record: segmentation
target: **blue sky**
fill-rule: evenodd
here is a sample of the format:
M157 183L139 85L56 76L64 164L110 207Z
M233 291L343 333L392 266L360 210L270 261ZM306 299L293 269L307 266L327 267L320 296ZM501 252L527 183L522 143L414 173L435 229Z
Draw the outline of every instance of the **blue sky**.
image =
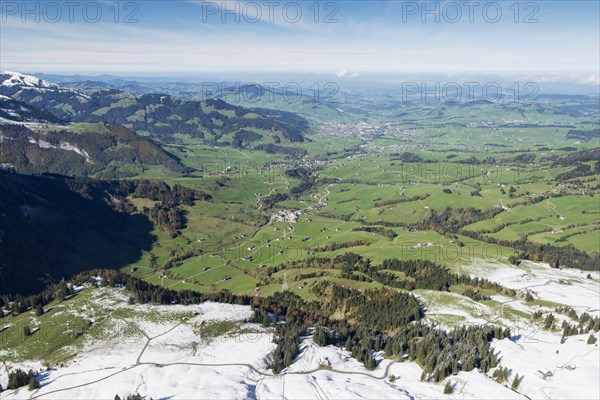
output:
M118 10L113 7L114 1L81 1L71 10L65 1L34 2L8 1L3 0L1 8L0 43L0 69L7 70L95 74L104 73L146 75L189 74L219 71L260 71L319 72L337 74L340 78L351 79L370 72L381 73L435 72L456 73L510 73L533 74L550 79L570 79L582 83L597 83L600 66L600 1L559 1L519 2L516 8L513 1L480 1L472 10L473 21L469 21L469 10L464 1L266 1L206 1L196 0L164 1L120 1ZM432 12L422 16L425 7ZM303 15L298 16L298 4Z

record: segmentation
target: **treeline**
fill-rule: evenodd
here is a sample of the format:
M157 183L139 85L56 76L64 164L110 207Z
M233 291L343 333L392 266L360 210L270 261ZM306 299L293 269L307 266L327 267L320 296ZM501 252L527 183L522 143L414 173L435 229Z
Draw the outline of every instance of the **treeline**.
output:
M319 302L307 302L289 292L278 293L255 304L254 319L266 325L272 320L278 321L285 316L285 324L278 324L276 331L277 347L273 356L275 373L291 364L298 351L299 336L309 332L310 327L315 326L313 340L319 345L330 344L346 348L369 369L374 369L377 365L373 352L384 350L386 355L417 362L424 370L421 379L439 382L449 375L478 368L485 372L499 364L498 357L491 349L490 342L494 339L510 338L510 330L488 325L472 327L461 327L448 331L420 322L422 311L417 299L410 294L386 289L375 289L362 292L327 281L320 281L313 289L319 292ZM335 314L336 319L329 318Z
M12 296L6 294L0 295L0 305L7 313L0 313L0 318L10 314L17 315L30 310L39 310L41 306L43 314L43 307L57 299L61 301L73 294L72 288L63 280L56 284L51 284L43 291L37 294L26 296L19 294Z
M301 167L297 168L287 169L285 173L288 177L301 180L299 184L291 189L290 193L296 197L298 197L314 189L316 185L316 178L312 175L312 171L306 168Z
M104 269L94 269L77 274L70 280L51 285L39 294L27 296L18 295L14 296L0 295L0 304L4 309L15 315L30 310L35 310L48 304L55 300L63 301L73 294L73 286L80 286L86 284L96 284L99 277L99 286L122 286L131 292L131 301L141 303L172 304L197 304L207 301L234 304L249 305L253 299L253 296L241 295L236 295L224 290L214 292L202 293L190 290L173 291L165 287L151 284L141 279L114 270ZM0 312L0 318L8 314Z
M581 163L577 164L575 168L569 171L556 175L556 180L563 181L572 179L579 178L596 174L600 174L600 160L595 165L593 170L588 164L583 164Z
M501 246L515 249L518 255L509 257L509 261L513 264L518 265L519 260L523 259L538 262L544 262L555 268L563 266L571 268L578 268L582 270L595 271L600 271L600 253L596 252L589 254L576 248L571 244L563 246L555 246L548 244L541 244L529 242L525 239L513 241L504 239L500 239L483 235L478 232L468 231L462 231L461 234L470 238L483 241Z
M132 214L136 212L136 207L128 201L127 197L143 198L158 202L151 207L144 207L139 211L144 214L156 225L172 237L177 236L179 230L186 227L186 212L178 206L184 205L191 206L197 201L211 200L211 196L205 192L185 187L177 184L170 186L163 181L135 180L124 180L102 181L87 179L80 180L68 180L68 185L76 192L85 198L103 201L117 211Z
M600 138L600 129L593 129L591 130L569 130L566 136L566 140L581 140L587 142L594 138Z
M595 162L600 159L600 148L592 148L594 149L580 150L582 151L572 152L558 157L556 156L549 156L541 161L552 161L552 167L569 166L577 165L578 163L594 161Z
M121 201L125 201L127 196L131 196L137 198L145 198L154 201L160 202L167 206L189 205L193 205L195 201L203 201L210 200L211 196L205 192L185 187L177 184L170 186L164 182L160 181L151 181L143 179L139 180L105 180L83 179L67 179L65 181L70 188L85 198L90 199L103 200L108 203L115 198Z
M429 197L431 195L428 193L426 193L422 195L418 195L408 198L404 198L385 200L375 201L374 206L377 207L381 207L394 205L398 204L423 200Z
M367 246L371 244L365 240L357 240L355 241L350 241L339 243L331 243L323 246L313 247L308 247L307 250L316 252L320 252L335 251L340 249L361 246Z
M276 204L279 202L284 201L289 199L289 195L284 193L275 193L268 196L264 197L261 201L264 207L267 208L271 208Z
M391 229L385 229L384 227L370 226L360 226L362 227L353 228L352 231L362 231L366 232L375 233L386 237L391 240L395 238L397 235L397 233Z
M561 326L563 330L562 337L562 342L564 342L567 336L577 335L600 331L600 317L595 317L584 311L580 316L573 308L566 306L559 306L554 310L557 312L567 316L575 322L575 324L571 324L564 319Z
M377 265L357 254L347 253L334 258L334 262L340 266L342 271L341 277L347 279L362 280L359 274L363 274L373 280L388 286L405 290L426 289L441 291L448 291L452 285L465 285L477 288L493 290L513 297L515 292L498 284L478 277L472 278L466 275L460 275L452 273L442 266L432 261L419 259L409 260L390 259L384 260L382 264ZM401 272L407 279L399 279L398 275L388 271Z
M267 144L261 144L254 147L254 150L259 150L269 154L282 154L287 155L291 157L299 158L305 156L308 152L305 150L297 147L289 146L283 146L269 143Z
M28 385L29 390L32 390L40 388L40 385L33 370L26 372L20 369L17 369L9 372L8 377L7 389L12 390ZM0 393L4 390L1 384L0 386Z
M80 285L87 282L95 282L95 277L101 277L101 285L108 286L123 286L132 293L132 300L139 303L174 304L198 304L206 301L210 301L223 303L249 305L253 297L244 295L235 295L225 290L215 291L217 292L201 293L190 290L175 291L165 287L151 284L141 279L113 270L91 270L76 275L71 281L73 284Z
M515 249L518 253L517 257L511 255L510 259L513 264L519 259L525 259L538 262L545 262L556 268L562 265L583 270L600 270L600 252L587 253L576 248L571 244L559 247L548 244L541 244L529 242L526 238L515 241L491 237L479 232L461 230L466 226L484 220L490 219L504 210L500 209L492 209L484 211L472 208L462 208L454 209L447 207L441 212L433 210L426 220L405 226L409 229L433 230L443 235L450 233L463 235L473 239ZM539 198L531 199L535 203L544 200L543 195Z
M472 278L467 275L454 274L443 266L430 260L416 259L407 260L391 259L384 260L380 265L355 253L349 252L333 257L312 257L302 260L297 260L275 266L268 266L260 269L260 276L256 276L257 280L261 276L269 276L286 269L317 268L321 270L336 269L341 271L340 278L358 281L377 282L394 288L407 290L426 289L441 291L449 291L451 286L460 285L471 287L475 292L479 293L478 289L489 290L511 297L516 295L515 291L485 279L477 277ZM477 295L473 294L473 298L479 297L485 299L483 294Z
M406 226L411 229L426 230L433 230L441 234L452 233L458 233L460 229L468 225L484 220L491 219L504 210L495 208L483 211L475 208L455 208L447 207L440 212L432 208L428 219Z
M179 234L179 230L185 228L187 221L186 212L178 207L172 208L162 204L156 204L151 208L143 207L141 211L156 225L162 230L168 233L171 238L175 237Z

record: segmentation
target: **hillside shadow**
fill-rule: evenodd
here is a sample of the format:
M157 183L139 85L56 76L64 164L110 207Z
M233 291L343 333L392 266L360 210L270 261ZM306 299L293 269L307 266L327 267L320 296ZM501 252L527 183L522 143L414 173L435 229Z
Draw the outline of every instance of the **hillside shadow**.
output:
M30 176L0 172L0 223L3 240L0 244L0 253L2 261L0 273L0 294L32 294L43 290L48 282L56 282L63 278L67 279L76 273L95 268L119 269L140 259L144 251L149 251L156 238L152 235L153 225L144 215L117 212L102 200L89 193L77 193L69 187L65 178Z

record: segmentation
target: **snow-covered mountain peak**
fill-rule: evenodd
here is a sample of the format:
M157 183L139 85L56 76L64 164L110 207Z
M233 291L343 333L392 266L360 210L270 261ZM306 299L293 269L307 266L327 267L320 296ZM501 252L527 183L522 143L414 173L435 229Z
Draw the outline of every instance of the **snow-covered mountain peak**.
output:
M14 86L25 87L39 88L52 89L59 89L60 87L58 84L52 83L41 79L34 76L22 74L17 72L7 71L2 71L0 74L0 85L6 87L10 87Z

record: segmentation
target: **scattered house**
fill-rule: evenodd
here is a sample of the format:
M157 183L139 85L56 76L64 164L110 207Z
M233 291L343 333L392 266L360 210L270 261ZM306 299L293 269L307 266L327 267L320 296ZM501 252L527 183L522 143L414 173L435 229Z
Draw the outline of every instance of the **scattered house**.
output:
M319 361L319 366L322 367L330 367L330 362L327 356L322 356Z
M537 371L541 374L541 375L543 379L546 379L553 376L553 373L550 371L544 368L542 368Z
M421 242L411 247L414 248L422 248L431 246L434 244L431 242Z
M253 259L253 257L251 256L245 256L243 259L246 261L252 261Z
M569 364L565 366L565 370L566 369L570 371L577 369L576 368L576 366L571 364Z
M497 205L497 207L503 209L505 211L510 211L510 207L506 207L502 202L502 200L500 200L500 204Z
M131 268L131 272L135 272L139 269L137 268L139 267L135 266Z

